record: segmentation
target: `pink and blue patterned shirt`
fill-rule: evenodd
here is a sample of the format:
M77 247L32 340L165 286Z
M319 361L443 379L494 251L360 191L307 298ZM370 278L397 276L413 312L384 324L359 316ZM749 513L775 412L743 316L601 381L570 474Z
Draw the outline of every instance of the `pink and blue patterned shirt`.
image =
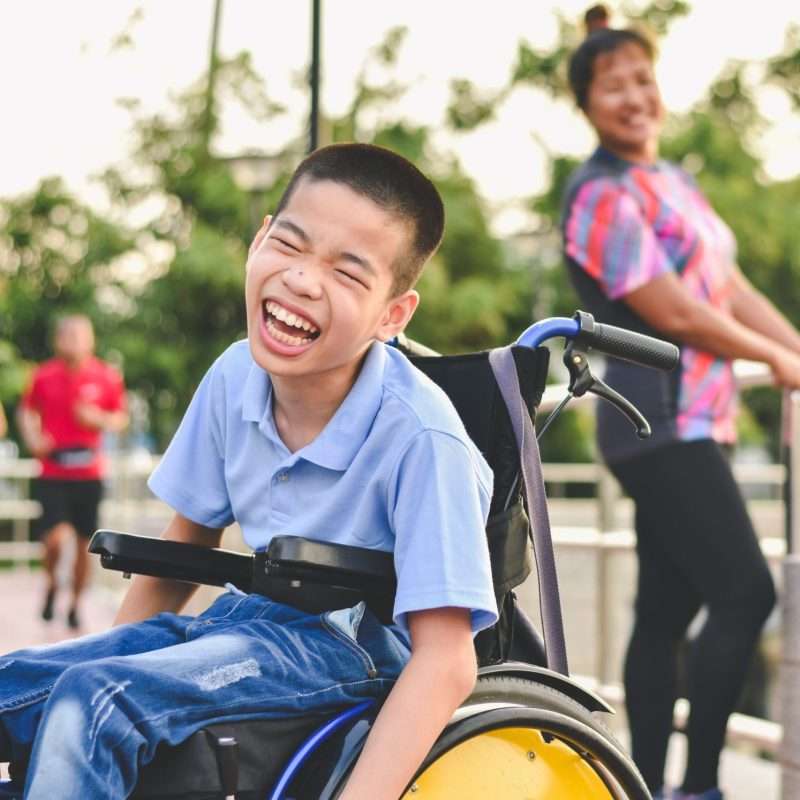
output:
M598 320L659 336L624 303L625 296L665 273L674 272L693 296L730 314L730 286L736 259L736 245L732 232L711 207L691 177L676 165L663 161L647 166L629 163L601 148L573 174L567 189L563 225L564 247L571 276L582 301ZM606 460L619 460L666 441L711 438L724 444L735 441L736 394L731 362L682 344L680 369L668 376L610 359L606 376L608 383L637 403L653 425L653 437L639 444L625 427L627 423L602 410L598 418L598 440Z

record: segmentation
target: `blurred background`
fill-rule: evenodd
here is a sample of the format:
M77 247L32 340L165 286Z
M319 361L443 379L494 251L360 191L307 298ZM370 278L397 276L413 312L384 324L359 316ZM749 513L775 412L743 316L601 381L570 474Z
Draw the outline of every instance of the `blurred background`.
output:
M578 307L561 260L558 216L565 177L594 147L594 137L566 91L566 57L584 35L578 23L589 3L574 0L480 4L407 0L400 5L341 0L272 3L247 0L129 0L59 3L30 0L4 3L0 12L0 131L0 398L11 424L0 458L22 465L13 413L32 366L50 355L51 321L59 311L86 313L95 324L99 355L122 368L130 396L131 427L110 449L135 457L114 471L105 517L118 527L157 534L164 512L149 511L142 477L168 442L200 378L218 353L245 334L243 283L247 245L313 138L320 144L356 139L388 146L409 157L434 178L446 201L446 239L419 285L423 300L409 335L447 353L506 344L534 319L571 313ZM615 3L612 24L645 24L660 41L657 71L669 116L661 152L693 173L714 206L736 233L743 271L797 326L800 317L800 6L776 0L739 4L714 0ZM618 498L595 462L591 408L565 413L543 442L556 525L574 667L608 686L617 683L633 581L629 507ZM784 515L779 393L762 386L745 391L737 456L756 523L774 564L783 552ZM35 510L25 503L31 468L9 466L0 476L0 537L22 543ZM746 710L761 717L774 717L777 634L774 622ZM317 116L312 119L313 30L319 39ZM774 755L775 731L745 742ZM604 545L579 536L605 533Z
M313 3L253 3L242 0L55 4L35 1L4 5L0 30L0 68L4 76L0 191L0 400L11 413L30 364L48 353L49 321L57 310L85 311L96 324L100 355L120 362L134 397L133 440L157 451L166 444L198 380L213 358L245 329L241 296L246 244L308 146ZM448 219L445 243L420 286L424 301L409 333L437 349L454 351L505 343L534 318L572 311L576 304L560 260L557 218L565 175L593 146L592 134L565 91L565 56L583 34L576 26L586 4L574 2L524 4L502 0L486 7L409 1L399 10L348 0L320 4L319 142L359 139L387 145L410 157L435 177L446 199ZM662 0L618 5L614 23L644 22L660 39L659 77L670 116L663 152L695 173L712 202L736 232L745 273L797 322L800 296L794 289L800 260L800 8L774 0L757 5ZM774 445L776 402L770 394L752 397L742 418L744 444ZM570 460L589 460L591 435L575 436L563 426L549 437L549 449Z

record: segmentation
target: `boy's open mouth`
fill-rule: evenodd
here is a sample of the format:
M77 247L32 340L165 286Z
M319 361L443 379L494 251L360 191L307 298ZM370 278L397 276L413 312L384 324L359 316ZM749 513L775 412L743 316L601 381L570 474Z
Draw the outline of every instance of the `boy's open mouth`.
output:
M320 330L311 321L297 314L290 312L275 301L265 300L262 304L262 308L265 324L270 334L278 341L291 346L300 346L309 344L320 336Z

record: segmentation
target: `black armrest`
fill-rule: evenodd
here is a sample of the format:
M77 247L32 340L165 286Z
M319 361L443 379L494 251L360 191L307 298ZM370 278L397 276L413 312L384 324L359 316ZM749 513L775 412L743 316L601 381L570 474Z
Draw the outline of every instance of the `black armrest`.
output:
M392 553L290 536L279 536L272 539L266 551L256 553L252 589L279 601L314 614L352 606L364 600L382 623L391 624L396 586Z
M396 583L392 553L289 536L273 537L267 551L251 555L185 543L104 530L95 533L89 544L89 552L99 555L103 567L129 574L133 573L203 584L222 586L229 582L245 592L259 592L275 600L315 613L351 605L364 599L383 622L391 622Z
M173 579L194 583L222 586L229 582L246 592L250 591L252 580L253 556L226 550L100 529L93 536L89 545L89 552L100 555L102 567L127 573L133 573Z
M294 576L356 588L369 588L386 592L394 592L396 582L395 578L393 554L388 552L291 536L277 536L272 539L267 549L264 565L267 574L289 577Z

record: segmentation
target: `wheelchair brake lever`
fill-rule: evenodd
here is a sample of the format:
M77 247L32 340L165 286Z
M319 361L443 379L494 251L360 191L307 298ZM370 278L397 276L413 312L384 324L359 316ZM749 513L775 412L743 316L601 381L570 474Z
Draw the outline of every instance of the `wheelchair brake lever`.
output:
M634 427L638 438L645 439L651 435L651 428L647 420L635 406L626 398L592 374L586 353L571 342L564 351L563 361L570 375L570 393L577 398L588 392L600 397L613 405L630 420Z
M630 420L636 430L637 437L641 439L649 438L651 434L651 428L647 420L635 406L626 398L617 392L599 379L595 379L594 384L587 390L591 393L611 403Z

